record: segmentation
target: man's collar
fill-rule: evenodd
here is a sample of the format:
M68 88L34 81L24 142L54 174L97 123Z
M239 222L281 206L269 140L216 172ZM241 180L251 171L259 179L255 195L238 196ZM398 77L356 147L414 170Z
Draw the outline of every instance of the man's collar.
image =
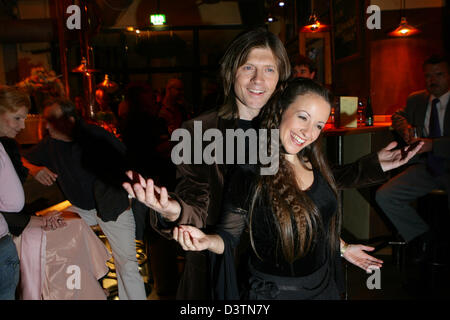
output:
M450 98L450 90L448 90L445 94L441 95L438 99L440 100L441 105L446 106L447 106L448 103ZM430 94L429 99L429 101L431 101L436 98L433 94Z

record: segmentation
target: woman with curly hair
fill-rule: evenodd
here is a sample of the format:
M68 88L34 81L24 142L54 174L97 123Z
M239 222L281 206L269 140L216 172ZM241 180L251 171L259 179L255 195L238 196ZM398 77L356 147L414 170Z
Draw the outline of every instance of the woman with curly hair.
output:
M236 246L244 230L248 226L252 250L249 257L248 268L249 277L245 289L240 296L251 299L338 299L342 288L340 253L348 260L364 269L381 268L382 261L361 252L374 249L360 245L348 245L340 239L341 219L338 190L344 187L367 186L385 180L383 172L391 169L391 164L403 162L400 150L392 154L389 166L384 160L385 154L396 146L393 142L379 152L365 156L357 162L334 169L330 169L322 152L320 137L330 113L330 95L327 89L308 79L295 79L288 82L286 87L274 101L263 109L260 115L260 127L264 129L279 129L280 147L279 170L275 175L260 175L256 166L243 165L237 167L226 184L221 222L216 229L216 234L207 234L192 226L182 225L174 229L173 236L185 250L208 250L216 254L223 254L224 259L233 259L232 248ZM231 283L223 297L227 299L238 299L240 295L232 275L226 282ZM411 157L419 149L415 149L407 158ZM359 261L351 261L357 256ZM225 262L225 266L230 266L230 262Z

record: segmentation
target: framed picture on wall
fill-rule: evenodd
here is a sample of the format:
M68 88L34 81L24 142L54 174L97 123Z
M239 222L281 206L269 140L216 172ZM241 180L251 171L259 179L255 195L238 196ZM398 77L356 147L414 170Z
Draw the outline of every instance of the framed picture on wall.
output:
M333 0L331 8L332 30L334 57L335 64L336 63L344 62L356 58L360 55L361 45L360 19L359 14L359 0Z
M316 76L316 80L321 83L325 85L331 85L332 81L332 72L331 53L330 32L318 32L314 33L306 32L299 32L299 50L300 54L309 58L315 62L317 69Z

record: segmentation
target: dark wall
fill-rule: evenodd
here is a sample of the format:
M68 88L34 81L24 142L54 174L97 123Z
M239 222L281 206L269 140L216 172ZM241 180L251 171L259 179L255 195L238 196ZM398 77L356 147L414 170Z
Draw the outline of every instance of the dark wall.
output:
M392 11L382 12L382 30L371 32L369 41L370 51L370 71L371 95L375 114L391 114L405 105L407 96L415 91L424 89L425 84L422 69L423 61L433 53L444 53L444 40L449 34L443 29L444 13L444 8L425 8L421 9L407 10L405 14L409 24L415 26L420 29L420 34L409 37L388 37L386 33L391 25L395 27L400 23L400 11Z
M365 12L367 7L366 2L368 1L360 0L358 3L358 11L356 36L359 44L359 49L357 54L338 60L334 59L333 64L333 90L336 95L346 95L364 97L368 95L370 86L369 77L369 66L368 62L370 57L370 53L367 44L367 38L365 25L366 17ZM333 48L334 52L336 49L334 46Z
M348 95L366 97L370 94L375 114L391 114L405 104L406 98L411 92L425 88L422 70L422 62L432 53L445 53L445 47L449 48L448 29L448 22L443 22L449 20L448 5L443 8L428 8L407 10L403 13L407 16L408 23L419 28L421 32L417 35L411 37L397 38L390 37L387 33L398 27L402 13L398 10L381 12L381 30L369 30L366 26L366 20L368 16L365 12L369 1L360 0L359 21L360 49L357 56L343 61L334 61L333 72L333 85L334 93L338 95Z

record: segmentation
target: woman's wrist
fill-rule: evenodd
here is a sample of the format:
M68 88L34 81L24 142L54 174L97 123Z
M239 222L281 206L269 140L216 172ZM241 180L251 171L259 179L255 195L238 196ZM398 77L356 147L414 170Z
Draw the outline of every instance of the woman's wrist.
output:
M224 242L222 238L217 234L212 234L206 236L208 239L209 244L208 245L208 250L216 254L223 254L224 250Z
M343 257L345 253L349 246L349 244L343 241L341 241L340 251L341 255L341 257Z

